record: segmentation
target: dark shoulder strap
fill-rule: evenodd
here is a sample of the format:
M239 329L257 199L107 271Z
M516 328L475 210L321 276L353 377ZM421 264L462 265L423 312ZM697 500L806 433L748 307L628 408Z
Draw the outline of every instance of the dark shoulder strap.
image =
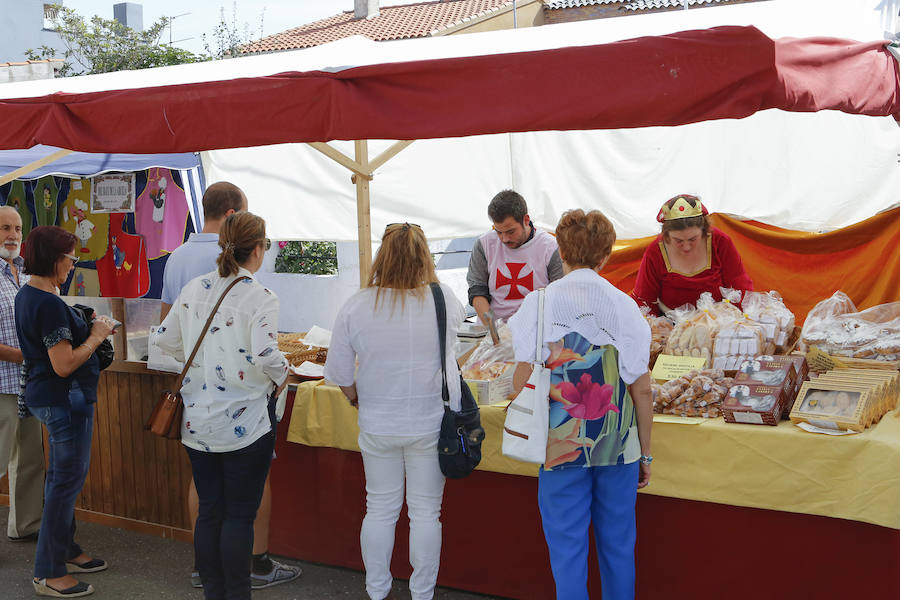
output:
M449 393L447 381L446 366L446 308L445 301L442 289L438 283L431 283L430 286L434 298L437 322L439 345L439 350L442 373L442 396L444 404L449 406Z
M247 276L242 276L237 278L227 286L212 309L210 314L201 332L189 357L186 362L181 373L175 383L174 390L180 390L184 379L195 357L217 311L225 297L235 285L242 281L252 279Z

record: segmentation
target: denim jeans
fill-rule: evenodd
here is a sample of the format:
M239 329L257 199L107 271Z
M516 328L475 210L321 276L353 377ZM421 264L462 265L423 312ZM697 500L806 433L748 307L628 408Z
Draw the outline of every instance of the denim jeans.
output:
M218 453L199 451L185 447L191 463L193 476L199 499L199 510L194 533L195 559L203 583L204 597L208 600L249 600L251 596L250 580L254 522L271 462L275 443L274 429L247 447L230 452Z
M73 383L68 405L30 408L31 412L47 427L49 442L49 461L45 480L43 512L35 559L34 576L38 578L57 578L67 575L66 562L82 554L82 550L74 540L75 530L74 507L89 470L94 406L85 402L84 393Z

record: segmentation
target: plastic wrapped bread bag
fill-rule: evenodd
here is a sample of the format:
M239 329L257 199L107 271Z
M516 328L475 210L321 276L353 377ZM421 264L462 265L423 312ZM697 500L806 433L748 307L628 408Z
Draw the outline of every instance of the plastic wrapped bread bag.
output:
M759 323L764 327L766 335L766 341L771 343L779 349L784 349L791 337L795 324L795 316L785 305L782 298L776 291L762 292L751 292L745 292L742 305L745 314L751 319Z

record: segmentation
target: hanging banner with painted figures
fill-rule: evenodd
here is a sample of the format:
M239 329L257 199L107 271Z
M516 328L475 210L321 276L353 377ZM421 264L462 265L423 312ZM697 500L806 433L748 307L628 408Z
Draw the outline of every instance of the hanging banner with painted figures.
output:
M82 261L98 260L107 252L109 222L110 218L107 213L94 214L90 211L91 191L91 180L87 178L69 180L69 191L61 209L60 226L74 234L78 238L75 253Z
M54 176L44 176L33 183L34 209L38 226L56 225L57 219L57 198L59 189Z
M26 199L26 195L25 182L21 180L15 180L10 183L10 187L6 199L6 205L14 207L18 211L22 221L22 234L24 240L32 228L33 216Z
M135 173L117 173L111 174L98 175L92 178L91 213L128 213L134 211L135 193Z
M97 297L101 296L101 289L97 270L93 269L77 267L74 272L73 276L68 289L67 296Z
M147 183L137 199L135 209L135 225L137 233L143 235L146 242L148 258L152 260L172 251L183 243L188 216L188 207L185 192L168 168L149 168L147 172Z
M124 229L125 214L112 214L110 217L109 242L106 254L96 262L101 294L105 297L120 297L131 298L140 297L148 292L150 285L150 278L146 247L142 236L128 233Z

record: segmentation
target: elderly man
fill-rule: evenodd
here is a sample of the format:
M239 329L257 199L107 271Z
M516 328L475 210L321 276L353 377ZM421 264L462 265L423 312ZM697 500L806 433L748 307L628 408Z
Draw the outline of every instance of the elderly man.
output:
M0 271L0 371L0 469L7 470L9 485L9 499L8 536L11 541L36 541L40 525L43 502L44 464L41 424L34 416L19 419L17 401L20 384L20 368L23 358L16 333L14 315L14 299L19 289L28 279L22 272L24 262L20 255L22 236L22 222L19 214L12 206L1 206L0 211Z
M495 195L488 207L488 214L493 223L493 228L478 239L472 251L467 276L469 301L482 321L485 313L491 309L497 318L507 319L514 314L527 294L563 276L562 265L555 238L545 231L537 229L530 220L526 202L522 196L513 190L504 190Z

